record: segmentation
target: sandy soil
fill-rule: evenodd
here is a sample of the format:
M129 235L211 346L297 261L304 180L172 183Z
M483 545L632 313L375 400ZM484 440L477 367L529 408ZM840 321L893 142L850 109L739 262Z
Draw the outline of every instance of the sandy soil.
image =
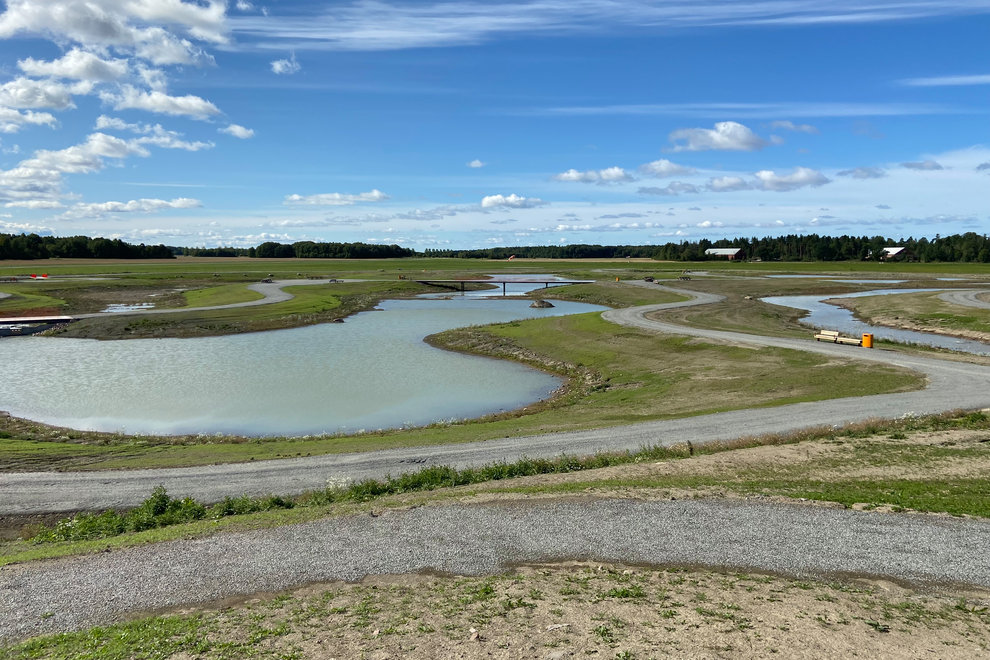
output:
M306 658L403 658L413 660L440 658L653 658L736 658L767 657L796 658L858 657L869 658L975 658L990 653L990 620L983 594L971 594L968 601L916 592L888 582L858 580L829 584L752 574L571 563L520 566L511 574L483 579L414 575L369 578L357 584L339 583L311 586L286 595L250 599L231 609L203 613L207 638L239 643L264 630L277 632L257 646L275 655L294 651Z

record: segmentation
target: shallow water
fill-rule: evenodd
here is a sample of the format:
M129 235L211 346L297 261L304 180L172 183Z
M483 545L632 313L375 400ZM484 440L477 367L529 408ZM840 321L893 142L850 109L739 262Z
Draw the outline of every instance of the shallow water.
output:
M161 434L216 433L252 435L299 435L391 428L473 417L519 407L549 396L562 382L553 376L513 363L469 356L435 349L421 340L427 335L455 327L602 310L599 306L555 301L552 309L531 309L529 300L483 300L458 296L452 300L422 299L382 302L379 311L361 313L340 324L325 324L295 329L207 338L111 341L17 336L0 340L0 407L13 415L79 429Z
M928 333L870 325L856 319L852 311L841 307L822 302L827 299L848 298L905 293L913 293L945 290L943 289L895 289L869 291L844 294L777 296L761 298L763 302L805 310L810 313L801 319L801 323L815 328L835 330L847 335L857 337L865 333L872 333L875 338L944 348L981 355L990 355L990 345L979 341L969 340Z

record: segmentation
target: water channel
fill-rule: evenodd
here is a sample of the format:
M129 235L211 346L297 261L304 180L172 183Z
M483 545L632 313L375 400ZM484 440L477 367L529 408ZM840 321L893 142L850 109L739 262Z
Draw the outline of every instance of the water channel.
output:
M16 416L77 429L147 434L223 433L254 436L315 434L393 428L481 416L488 413L517 408L549 396L562 383L558 378L511 362L474 357L436 349L421 341L429 334L456 327L603 310L598 306L554 300L554 308L532 309L528 299L491 299L454 295L447 299L429 298L383 301L379 310L357 314L341 324L324 324L294 329L207 338L110 341L38 337L0 338L0 409Z
M916 293L945 290L943 289L891 289L858 292L845 294L776 296L761 298L762 302L805 310L810 312L801 319L801 323L816 328L835 330L847 335L857 337L864 333L872 333L878 339L938 347L980 355L990 355L990 345L977 341L929 333L869 325L855 318L851 310L824 302L828 299L853 298L880 295Z

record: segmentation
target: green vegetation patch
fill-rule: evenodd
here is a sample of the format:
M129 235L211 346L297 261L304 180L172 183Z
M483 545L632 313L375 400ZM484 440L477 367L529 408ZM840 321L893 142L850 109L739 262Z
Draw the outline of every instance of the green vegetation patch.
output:
M218 286L191 290L184 293L185 300L188 307L201 307L223 305L246 302L262 299L264 295L260 293L247 288L247 284L225 284Z

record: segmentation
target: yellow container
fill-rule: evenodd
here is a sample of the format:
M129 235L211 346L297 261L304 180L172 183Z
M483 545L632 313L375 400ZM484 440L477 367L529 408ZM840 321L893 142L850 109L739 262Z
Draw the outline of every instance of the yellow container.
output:
M867 348L873 348L873 341L874 337L872 333L864 333L862 336L862 347Z

